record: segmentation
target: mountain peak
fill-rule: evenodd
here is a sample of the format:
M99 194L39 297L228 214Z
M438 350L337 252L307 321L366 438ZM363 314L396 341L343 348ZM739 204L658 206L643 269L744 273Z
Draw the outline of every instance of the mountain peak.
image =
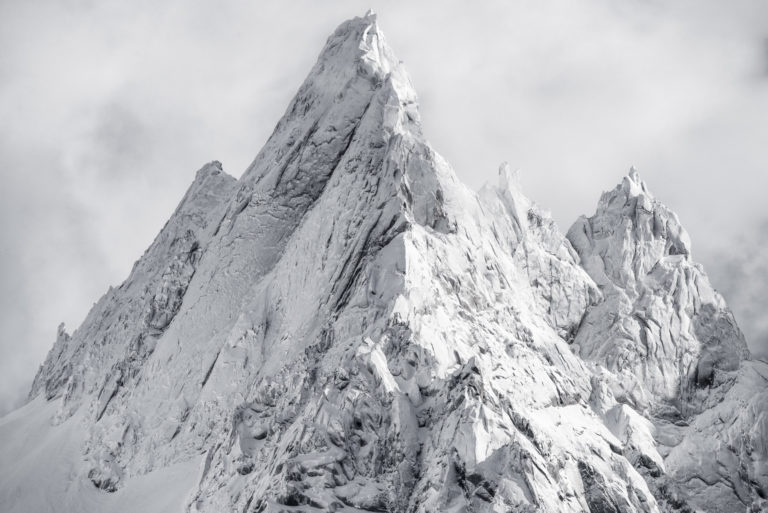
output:
M371 9L365 16L352 18L340 24L334 32L328 39L318 58L317 64L310 74L309 79L315 74L329 68L339 71L349 71L380 80L385 80L392 74L392 78L404 82L397 85L408 87L399 90L407 96L413 93L410 83L401 63L388 43L378 24L376 15ZM348 73L341 73L340 80L349 78Z
M244 182L265 180L270 185L298 176L290 172L286 174L286 167L292 167L302 158L313 161L313 177L317 179L317 170L326 166L317 166L318 160L328 164L337 163L341 152L356 139L365 137L383 145L395 134L420 138L421 132L416 95L405 69L388 44L376 21L376 15L371 13L363 17L356 17L342 23L328 39L315 64L292 100L267 143L243 176Z
M721 385L727 373L738 367L738 362L747 356L744 340L724 302L711 285L701 267L692 260L690 237L674 212L651 194L647 186L633 166L617 187L602 194L594 216L580 218L570 229L567 236L580 258L586 270L609 299L591 310L586 324L604 325L598 330L612 335L598 340L590 329L583 330L576 339L582 358L601 361L607 368L617 371L633 368L651 395L671 400L695 393L698 387L713 380ZM625 323L610 325L613 313L622 311L632 315ZM716 324L720 331L716 344L703 327ZM722 374L714 377L715 366Z
M328 40L318 59L318 63L310 75L310 79L318 68L331 67L352 70L361 75L370 77L374 82L387 82L404 104L416 103L416 95L409 77L402 64L388 43L377 22L377 15L370 9L363 17L356 17L342 23Z
M634 197L642 195L652 197L652 196L645 182L641 178L637 169L633 166L631 166L629 171L620 184L621 189L627 193L629 197Z
M633 180L639 182L640 180L638 171L636 167L635 166L631 166L629 171L628 173L628 177Z
M71 337L61 326L54 346L36 377L27 409L0 420L0 462L0 499L5 511L80 511L137 509L131 498L140 494L163 512L174 502L186 511L263 513L305 510L374 512L497 511L660 513L676 510L739 511L752 499L755 511L768 493L766 436L764 368L751 370L745 343L727 306L689 255L687 237L673 213L651 196L634 167L616 188L603 194L594 216L577 221L565 240L550 216L522 193L517 173L502 163L498 183L473 194L422 137L415 92L370 11L337 27L261 152L238 182L214 160L198 172L182 202L123 284L107 292Z
M384 35L378 25L378 16L370 9L364 16L352 18L340 24L328 39L325 46L320 54L319 62L328 57L347 59L352 62L362 57L372 63L378 64L386 73L397 65L399 61L392 50L386 42ZM334 51L340 48L345 51L339 52ZM344 46L348 42L350 46Z

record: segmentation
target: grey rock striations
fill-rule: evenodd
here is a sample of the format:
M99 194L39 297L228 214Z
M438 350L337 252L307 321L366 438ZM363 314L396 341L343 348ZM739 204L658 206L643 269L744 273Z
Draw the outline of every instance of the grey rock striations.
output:
M89 512L111 500L115 511L131 510L123 498L152 478L182 511L391 511L396 512L475 511L585 512L738 511L761 507L768 485L766 461L766 365L752 361L732 314L690 255L690 242L674 214L653 198L634 172L602 198L594 217L580 219L564 238L548 214L523 196L514 174L502 165L498 183L475 193L466 188L422 136L415 91L371 14L342 23L331 37L263 149L239 181L224 174L218 162L204 166L166 226L119 288L110 289L71 336L63 330L35 379L27 412L0 422L0 436L31 427L34 420L49 439L72 432L55 475L71 485L50 488L47 502ZM29 509L27 474L0 469L0 502L10 511ZM191 468L188 485L179 493L165 475L174 468ZM19 468L35 470L39 456L32 452Z

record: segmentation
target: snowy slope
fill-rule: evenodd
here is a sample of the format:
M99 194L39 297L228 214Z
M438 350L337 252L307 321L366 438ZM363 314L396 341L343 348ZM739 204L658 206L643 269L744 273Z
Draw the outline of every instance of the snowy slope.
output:
M732 315L690 256L689 241L674 215L653 199L634 173L602 199L595 217L580 220L564 238L547 213L524 196L514 173L502 165L498 184L470 192L424 138L411 82L371 15L344 22L331 37L263 149L239 181L225 175L216 161L202 168L175 213L120 288L110 289L71 336L63 330L35 379L29 404L0 421L3 453L0 505L11 511L42 510L58 504L70 511L145 511L134 501L147 500L160 511L201 511L477 511L652 512L694 507L707 511L746 510L766 489L765 368L751 359ZM50 462L42 454L61 446L42 491L29 486Z
M53 429L50 422L58 406L57 401L46 402L40 397L0 420L0 438L4 441L0 448L0 481L4 493L0 497L0 511L7 513L28 513L106 511L115 513L130 512L162 513L170 511L182 511L189 491L195 484L199 473L200 458L193 458L184 463L167 467L135 479L115 493L109 494L102 492L86 479L78 479L81 469L83 434L89 420L77 414Z
M574 349L587 361L599 364L602 395L598 408L616 434L625 438L632 449L631 457L670 507L689 507L703 511L743 511L749 505L765 504L768 427L765 420L768 413L768 364L751 360L746 342L722 296L714 290L701 266L692 260L690 239L675 214L653 196L634 168L618 187L602 195L594 216L580 218L567 233L582 260L582 264L602 290L604 300L589 309L574 340Z

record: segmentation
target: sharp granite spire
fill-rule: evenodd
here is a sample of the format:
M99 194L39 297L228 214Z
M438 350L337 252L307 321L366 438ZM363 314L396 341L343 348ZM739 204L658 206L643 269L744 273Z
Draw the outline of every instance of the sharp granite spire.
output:
M217 161L202 167L174 214L123 284L106 292L71 336L62 330L35 379L28 405L0 420L0 502L4 511L288 512L293 511L382 512L491 511L640 513L760 510L768 493L767 365L752 361L731 312L690 257L690 240L674 214L652 196L634 168L616 189L604 194L593 217L579 219L565 238L547 213L526 197L508 166L501 166L498 185L471 192L423 138L415 91L371 13L339 25L261 152L238 181L225 174Z
M652 195L633 167L617 188L602 194L594 216L580 218L568 232L568 238L578 253L584 267L601 289L606 301L590 310L575 341L582 358L599 361L615 372L628 372L628 383L639 379L640 385L636 390L641 405L646 401L645 393L668 400L690 395L701 385L728 381L729 373L738 369L740 361L749 357L745 340L723 298L714 290L701 266L691 260L689 237L676 215Z

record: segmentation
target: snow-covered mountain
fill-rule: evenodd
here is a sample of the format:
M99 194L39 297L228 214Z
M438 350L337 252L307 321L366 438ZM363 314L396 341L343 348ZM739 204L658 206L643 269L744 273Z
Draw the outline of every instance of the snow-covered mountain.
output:
M331 37L267 143L240 180L227 176L217 161L202 167L176 211L122 285L107 291L72 335L63 329L35 379L27 406L0 419L0 511L174 511L207 512L348 511L710 512L757 511L768 507L768 365L752 360L730 310L691 256L689 238L674 214L654 198L633 169L615 190L604 194L593 217L579 219L564 237L546 212L524 196L514 173L502 164L498 184L475 193L464 186L422 135L416 94L371 14L344 22Z

